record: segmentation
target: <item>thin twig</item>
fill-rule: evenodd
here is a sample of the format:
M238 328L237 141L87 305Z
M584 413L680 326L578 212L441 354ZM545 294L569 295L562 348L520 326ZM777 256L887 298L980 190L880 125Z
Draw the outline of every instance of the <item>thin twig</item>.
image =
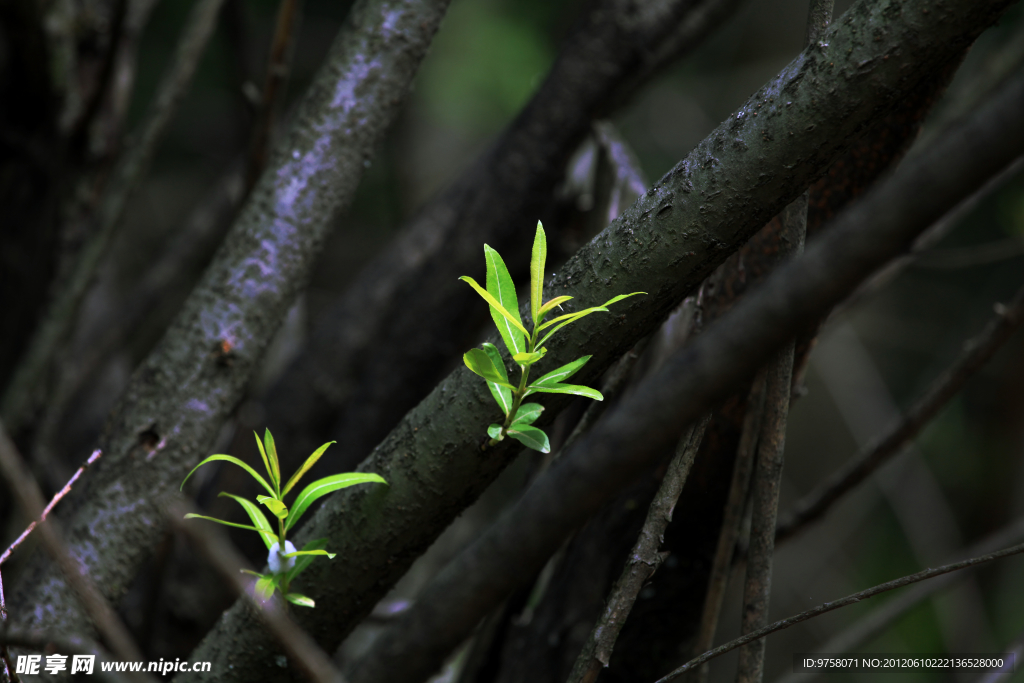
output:
M768 625L753 632L735 639L695 658L656 681L656 683L668 683L676 679L681 675L708 661L742 646L820 615L861 601L891 590L939 576L1024 552L1024 544L1019 544L1000 551L908 575L847 596L836 601L824 603L814 608Z
M73 485L88 467L101 457L102 453L101 449L96 449L87 460L74 474L63 488L55 494L49 503L43 510L38 520L32 521L25 530L7 549L0 557L0 566L4 563L12 553L31 533L40 521L45 520L54 507L70 492ZM2 593L0 593L0 609L3 609Z
M1017 176L1024 168L1024 155L990 179L983 185L940 218L930 227L915 239L909 253L893 260L878 270L843 301L831 311L825 324L837 319L866 299L885 287L907 268L929 254L932 247L944 237L983 200Z
M765 402L766 374L763 368L754 379L749 393L729 491L715 555L710 573L699 630L694 649L696 656L712 647L732 565L732 558L742 524L745 505L748 495L758 437L760 431ZM702 683L707 680L709 668L705 665L695 672L696 683Z
M871 612L814 650L821 653L842 653L849 652L875 637L916 606L933 595L970 575L970 570L956 574L948 574L933 581L916 586ZM1024 540L1024 519L1019 519L974 544L965 552L956 554L961 557L970 557L992 552L999 548ZM790 673L777 683L807 683L820 675L816 672Z
M669 465L662 482L650 505L643 527L624 567L609 596L604 610L577 659L569 678L569 683L593 683L603 668L608 668L615 643L644 584L659 568L664 558L660 552L665 532L691 469L711 415L706 414L686 431L678 444L676 453Z
M165 507L167 518L180 531L185 534L201 553L228 582L236 594L253 606L274 637L278 640L302 671L317 683L342 683L344 679L341 673L312 637L289 617L285 607L277 597L265 602L258 600L240 570L250 565L224 533L208 525L185 522L185 515L195 510L181 499L172 499Z
M794 510L784 517L776 529L776 541L780 542L794 535L825 515L841 498L904 448L960 389L966 382L1009 338L1018 325L1024 320L1024 287L1021 287L1008 305L995 304L996 313L980 334L965 345L965 350L957 360L933 382L907 413L903 420L881 438L870 445L795 505Z
M37 483L0 423L0 470L16 500L28 518L38 520L36 527L48 552L61 568L68 583L73 589L101 635L116 656L125 661L140 661L142 656L125 626L82 569L77 560L70 556L53 520L41 519L44 509L43 499Z
M776 524L782 476L785 440L791 392L795 342L791 341L777 353L766 369L765 402L754 471L752 518L748 558L744 588L741 633L749 633L767 624L770 598ZM806 192L782 211L782 229L779 242L779 257L783 259L798 255L802 250L806 234L808 196ZM760 639L740 650L737 677L737 683L759 683L763 679L764 641ZM817 23L815 9L820 3L812 2L812 29Z
M187 90L204 49L213 31L222 0L200 0L193 9L169 67L165 73L157 94L139 128L134 141L125 151L114 168L105 197L100 204L96 219L96 229L79 255L72 274L63 290L59 293L33 335L27 356L23 359L4 396L0 414L12 432L18 432L31 417L36 402L46 397L38 388L44 385L58 347L64 340L76 320L76 312L114 235L129 199L138 186L156 148Z
M275 122L280 104L285 94L293 50L295 35L301 22L301 0L281 0L278 10L268 63L262 98L253 128L248 165L246 172L245 195L252 189L267 164L268 152Z

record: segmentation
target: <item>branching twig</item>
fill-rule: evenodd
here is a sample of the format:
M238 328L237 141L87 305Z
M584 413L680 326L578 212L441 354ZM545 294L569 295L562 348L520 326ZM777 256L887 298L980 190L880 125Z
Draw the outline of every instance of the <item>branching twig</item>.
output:
M256 610L267 627L305 674L316 683L341 683L344 679L327 654L319 647L314 639L289 617L285 607L276 595L271 600L264 602L256 598L249 581L244 579L240 569L249 567L249 563L233 545L226 535L218 529L205 525L187 523L184 517L194 509L181 500L172 500L166 507L167 518L180 531L185 534L230 585L237 595L244 598Z
M1024 552L1024 544L1019 544L993 553L919 572L899 578L847 596L836 601L824 603L812 609L773 623L704 653L659 679L655 683L668 683L675 680L682 674L699 666L708 661L737 648L820 615L861 601L885 592L939 576Z
M33 335L28 354L20 363L0 406L0 414L10 430L16 433L25 425L45 391L47 376L57 350L74 324L77 310L112 239L129 198L137 188L156 147L185 94L213 29L223 0L201 0L193 9L183 34L153 102L133 141L125 151L113 170L106 195L101 202L96 219L96 229L82 250L66 285L52 303Z
M764 369L754 379L749 393L727 501L709 579L699 630L694 648L696 656L712 647L732 564L732 558L742 524L745 505L747 499L764 408L766 377ZM702 683L707 680L708 666L702 666L696 673L698 683Z
M114 653L122 660L142 660L141 654L123 623L99 592L74 558L68 553L52 520L41 519L44 509L43 499L37 484L8 436L4 427L0 424L0 469L18 503L27 517L38 521L36 527L47 550L62 570L68 583L72 586L97 629Z
M707 414L686 431L677 446L677 452L669 464L663 480L651 503L642 529L624 567L609 596L605 608L577 659L569 679L569 683L593 683L603 668L608 667L615 643L644 584L657 570L664 558L660 552L665 530L671 520L673 511L685 484L711 416Z
M903 420L880 439L868 447L796 504L794 509L778 524L775 541L780 542L794 535L824 515L833 505L887 461L900 452L959 390L964 384L1000 347L1024 319L1024 287L1021 287L1008 305L996 304L996 314L977 337L967 343L961 356L933 382L907 413Z
M281 0L278 9L262 97L253 127L245 185L245 196L249 193L266 166L271 139L280 104L284 97L289 73L295 35L301 22L301 0Z

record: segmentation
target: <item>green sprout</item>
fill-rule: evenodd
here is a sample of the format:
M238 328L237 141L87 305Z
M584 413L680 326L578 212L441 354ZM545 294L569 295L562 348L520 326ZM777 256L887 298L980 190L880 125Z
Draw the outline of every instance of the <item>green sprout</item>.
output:
M218 495L234 499L241 505L254 525L240 524L196 514L187 514L185 518L204 519L229 526L257 531L267 547L269 574L263 574L249 570L241 570L258 578L255 587L256 593L264 600L270 600L275 590L279 590L288 602L305 607L314 607L316 603L310 598L288 590L297 576L310 565L315 556L336 557L324 549L328 539L314 539L298 551L286 537L287 533L316 500L332 492L358 484L374 482L388 484L380 475L369 473L341 473L322 478L311 483L302 490L289 508L284 502L284 498L334 441L326 443L316 450L282 487L279 459L273 437L267 429L262 443L258 435L254 434L269 480L265 479L246 463L230 455L218 454L207 457L188 474L182 484L201 466L212 461L226 461L239 466L251 475L270 495L257 495L258 502L267 507L278 521L276 532L259 507L250 500L225 492Z
M521 402L533 393L554 393L584 396L596 400L604 400L601 392L588 387L563 383L580 370L591 357L587 355L548 373L528 385L531 366L541 360L548 350L543 346L557 331L585 316L598 311L608 311L607 306L642 292L615 296L602 305L563 315L544 323L545 315L573 297L560 296L543 303L543 277L547 251L546 237L542 224L538 221L532 252L530 289L533 332L528 331L520 317L517 296L511 277L498 252L485 244L486 290L468 276L461 277L489 304L492 318L513 359L520 367L522 375L518 386L511 384L499 352L495 344L487 343L464 354L464 362L471 371L483 378L505 416L503 424L492 423L488 428L489 445L494 445L509 436L530 448L546 453L550 451L549 437L541 430L532 426L544 409L540 404ZM540 333L553 327L541 338Z

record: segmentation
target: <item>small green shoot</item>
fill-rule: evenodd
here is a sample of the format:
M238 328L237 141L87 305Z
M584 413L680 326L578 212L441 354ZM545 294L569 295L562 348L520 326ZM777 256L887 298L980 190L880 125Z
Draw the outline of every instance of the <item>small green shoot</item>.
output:
M544 345L553 335L567 325L595 312L607 312L608 306L640 292L617 296L602 305L563 315L544 322L545 316L573 297L560 296L543 303L543 276L547 252L546 236L542 224L538 221L532 253L530 289L533 330L529 332L520 317L516 291L509 273L498 252L485 244L486 290L468 276L461 277L488 303L492 317L502 339L522 373L518 386L510 381L499 351L493 344L484 343L481 349L472 349L464 355L464 362L470 370L484 379L493 397L505 416L503 423L492 423L487 430L491 446L508 436L531 448L547 454L550 450L549 439L543 431L530 425L541 415L543 407L536 403L523 403L523 399L534 393L557 393L583 396L596 400L604 400L597 390L588 387L564 383L590 359L589 355L549 372L529 385L528 380L531 367L543 359L547 351Z
M262 600L269 600L278 589L287 601L298 606L315 607L314 600L300 594L289 592L291 583L311 563L315 556L325 556L332 560L336 555L325 551L326 539L311 540L299 551L286 537L287 533L315 501L328 493L357 484L370 483L387 483L381 476L370 473L342 473L322 478L307 485L298 495L289 508L283 499L320 458L333 441L324 444L315 451L282 487L279 459L273 438L268 428L262 441L255 434L257 443L269 482L243 461L230 455L211 455L198 464L183 480L182 486L200 466L215 461L226 461L239 466L251 475L270 495L257 495L257 501L269 510L277 522L277 531L255 502L221 491L220 496L232 498L242 506L253 525L240 524L196 514L187 514L185 518L204 519L229 526L251 530L258 533L268 549L267 562L270 572L266 574L245 570L241 570L256 577L255 591Z

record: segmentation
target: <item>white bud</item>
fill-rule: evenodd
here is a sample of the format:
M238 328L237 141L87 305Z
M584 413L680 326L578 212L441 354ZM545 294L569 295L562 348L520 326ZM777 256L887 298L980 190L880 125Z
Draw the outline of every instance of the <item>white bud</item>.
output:
M279 543L275 542L270 549L268 555L267 563L272 573L278 573L282 571L282 559L285 571L289 570L295 566L296 561L296 557L281 558L281 555L295 552L296 548L291 541L285 541L285 548L282 554L280 550Z

